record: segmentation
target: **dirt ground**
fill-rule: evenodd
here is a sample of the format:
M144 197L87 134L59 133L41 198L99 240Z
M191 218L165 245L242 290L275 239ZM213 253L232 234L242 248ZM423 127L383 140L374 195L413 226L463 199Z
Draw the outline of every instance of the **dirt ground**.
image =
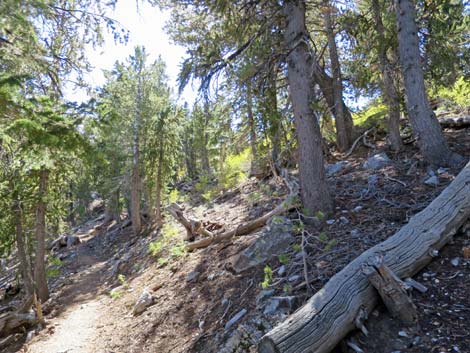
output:
M262 290L260 284L264 279L264 264L237 275L230 268L230 263L257 235L253 234L187 254L176 256L164 264L148 253L149 244L161 235L149 228L141 238L132 237L130 227L121 228L96 220L85 224L77 233L83 241L80 245L60 253L63 258L60 276L51 282L53 304L48 309L48 325L26 344L24 337L7 352L57 353L62 352L85 353L124 353L219 352L248 322L256 322L258 333L262 334L299 307L334 274L365 250L391 236L415 214L427 206L452 180L458 171L446 170L439 175L440 185L430 186L423 183L428 171L414 148L408 145L405 151L397 155L387 152L393 163L380 170L366 170L361 166L371 151L362 147L349 157L347 167L329 180L336 199L336 212L321 230L307 225L306 247L309 284L305 284L302 261L297 245L286 250L286 262L276 258L268 261L274 275L269 287L275 295L295 297L295 306L274 315L265 315L255 299ZM469 235L460 235L443 252L414 278L429 289L425 294L413 292L413 300L419 310L419 328L404 328L379 306L366 324L370 332L368 338L357 332L347 337L366 353L419 352L470 352L470 279L470 260L463 257L462 247L470 245ZM211 204L197 202L193 197L186 210L201 218L222 223L231 228L244 221L258 217L279 203L287 190L278 182L271 179L262 181L251 180ZM446 131L453 149L470 158L470 132L466 130ZM132 315L132 308L145 287L150 289L156 299L155 304L138 316ZM232 352L255 352L257 335L253 334ZM244 308L247 313L228 330L224 328L227 322ZM178 240L184 237L183 229L178 225ZM283 265L287 274L277 275ZM288 215L295 220L299 214L293 212ZM296 244L301 244L301 235L297 235Z

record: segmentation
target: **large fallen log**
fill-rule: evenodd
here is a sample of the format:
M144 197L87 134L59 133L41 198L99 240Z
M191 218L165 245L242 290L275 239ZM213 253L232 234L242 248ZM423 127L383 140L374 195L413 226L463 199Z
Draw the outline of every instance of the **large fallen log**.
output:
M445 128L451 128L458 129L463 128L470 127L470 115L457 115L453 116L447 116L439 117L438 121L439 121L440 125Z
M380 254L384 254L384 264L400 278L406 278L415 274L430 262L440 248L446 244L470 216L470 164L469 162L451 184L426 208L411 218L410 222L393 236L363 253L336 275L301 308L264 336L259 345L259 352L264 353L300 353L304 352L325 353L330 352L347 333L355 328L356 317L364 311L369 314L378 302L378 294L361 270L362 266L372 257Z
M215 234L209 231L202 226L202 222L198 220L188 219L184 216L182 208L175 204L170 205L167 209L174 218L184 226L187 232L187 240L194 240L196 233L207 237L194 242L188 243L186 247L190 251L201 248L230 239L235 236L240 236L252 233L255 230L265 225L270 218L280 215L298 206L297 202L299 191L299 186L296 180L288 176L287 171L283 170L282 175L284 181L290 192L286 199L273 209L262 216L249 222L242 224L231 230Z

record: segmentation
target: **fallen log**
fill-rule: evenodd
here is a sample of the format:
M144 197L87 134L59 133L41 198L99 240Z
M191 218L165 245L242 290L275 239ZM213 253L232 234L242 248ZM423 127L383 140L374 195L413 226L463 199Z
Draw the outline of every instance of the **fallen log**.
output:
M301 308L264 336L259 345L259 352L264 353L307 353L329 353L347 333L355 328L356 317L363 311L368 315L378 302L378 294L360 268L372 257L384 253L384 264L400 278L411 277L428 264L439 249L444 246L469 218L470 214L470 163L468 163L451 184L426 208L411 218L410 222L402 228L393 236L363 253L336 275Z
M201 221L188 219L184 216L183 211L177 204L170 205L167 209L174 218L184 226L187 232L187 240L193 240L198 233L207 237L187 244L187 250L191 251L196 249L201 248L230 239L235 236L240 236L252 233L255 230L265 225L270 218L280 215L298 206L297 202L299 190L299 186L296 180L288 176L287 171L283 170L283 179L290 192L286 199L279 205L259 218L243 224L239 225L234 229L220 233L214 234L203 227Z
M456 129L470 127L470 115L457 115L455 116L447 116L439 117L438 121L439 121L440 125L445 128L458 128Z

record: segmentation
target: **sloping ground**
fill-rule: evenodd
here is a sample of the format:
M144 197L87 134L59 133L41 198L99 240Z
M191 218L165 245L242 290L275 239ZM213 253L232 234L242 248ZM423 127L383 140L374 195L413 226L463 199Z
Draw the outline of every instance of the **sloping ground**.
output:
M112 225L102 225L99 220L87 224L78 232L84 243L61 254L64 259L60 277L54 280L52 286L54 301L46 329L21 349L37 353L77 352L254 352L258 338L298 307L333 275L363 251L387 238L408 221L411 216L425 207L450 182L457 171L441 170L438 174L439 184L431 186L422 182L429 178L428 171L422 168L415 150L408 148L404 153L391 157L393 162L380 170L366 170L362 166L369 150L358 150L345 166L330 179L337 201L336 213L321 232L312 226L307 226L304 234L305 246L301 248L302 235L298 234L295 242L282 256L268 261L273 275L266 283L263 264L238 275L232 271L230 263L257 235L253 234L187 254L176 253L164 263L148 254L149 244L162 236L150 229L138 238L131 237L129 227L121 229ZM420 310L420 330L412 332L405 330L379 308L380 315L373 316L367 325L371 333L368 338L356 333L351 338L366 352L469 352L470 336L465 324L470 320L469 280L470 260L463 258L462 247L470 245L470 238L465 235L456 239L417 279L429 288L427 294L414 294L414 301ZM187 208L201 218L226 224L227 228L257 217L277 205L286 191L274 181L260 183L251 181L210 205ZM470 135L467 129L448 133L453 148L468 157L470 152ZM145 287L150 288L157 302L138 317L132 315L132 308ZM291 298L287 306L273 306L273 297ZM225 329L227 322L243 310L247 312L229 328ZM263 280L272 291L263 292L268 298L259 298ZM174 241L184 237L183 229L178 226L179 232ZM305 264L308 270L308 287L305 281ZM294 212L290 216L294 219L299 216ZM113 298L109 292L115 287Z

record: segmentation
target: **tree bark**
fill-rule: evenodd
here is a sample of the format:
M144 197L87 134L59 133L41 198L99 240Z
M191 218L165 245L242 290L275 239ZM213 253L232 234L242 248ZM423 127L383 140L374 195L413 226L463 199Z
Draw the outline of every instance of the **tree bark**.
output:
M416 12L414 4L412 0L395 0L397 16L399 50L407 100L406 105L413 132L417 140L420 151L427 162L433 164L444 166L456 166L463 163L463 158L459 155L451 151L443 134L440 126L435 115L430 106L426 92L419 49L418 29L415 22Z
M400 128L399 124L400 116L400 101L394 78L392 65L387 57L387 50L385 34L385 29L382 21L380 0L372 0L372 7L376 31L377 33L378 56L382 74L383 100L388 107L389 115L387 120L388 136L389 141L392 148L396 152L400 151L403 147L402 141L400 135Z
M253 99L252 88L250 80L248 80L246 86L246 94L247 114L248 126L249 124L250 145L252 154L251 171L252 176L257 174L258 165L257 142L256 129L254 117L253 112Z
M324 168L324 161L322 149L322 140L318 123L318 119L310 104L316 99L311 77L311 72L312 63L305 24L305 2L298 0L287 1L284 8L287 26L284 34L285 43L291 53L287 56L288 70L288 80L293 108L299 148L299 172L301 188L301 196L304 207L312 214L320 210L326 214L331 214L333 207L333 202L327 185Z
M366 251L329 280L325 286L319 291L300 309L263 337L258 349L262 353L295 353L304 353L308 352L323 353L330 352L347 333L355 328L355 319L361 311L371 313L378 299L378 294L361 270L363 265L372 257L384 254L384 264L400 278L406 278L414 275L430 262L434 253L445 245L470 217L470 163L468 163L450 185L425 209L411 218L410 222L394 235L385 241Z
M334 30L334 25L332 17L332 11L334 11L334 7L326 0L323 14L324 24L327 36L330 57L332 76L332 91L335 116L336 134L336 140L339 151L343 152L349 149L353 141L353 130L352 119L347 119L345 113L345 106L343 100L343 89L340 64L337 49Z
M17 193L14 189L13 183L10 181L10 189L12 193L13 197L13 201L12 210L15 223L15 231L17 248L18 256L20 262L20 266L26 297L32 297L34 292L34 284L32 274L32 270L30 258L27 249L24 235L22 217L22 210L20 201Z
M136 237L141 232L141 212L140 208L141 196L141 190L142 184L140 172L140 119L142 95L142 68L140 65L138 75L136 105L133 126L133 159L132 164L131 187L131 216L133 233Z
M161 208L161 202L162 184L163 162L163 146L161 141L160 150L159 148L158 168L157 172L156 189L155 213L155 219L158 224L162 221Z
M38 299L42 302L45 302L49 297L49 292L46 275L45 264L45 249L46 227L46 201L45 201L47 190L49 171L43 167L39 173L39 181L38 202L36 208L36 222L35 227L36 249L36 254L34 272L34 277Z

